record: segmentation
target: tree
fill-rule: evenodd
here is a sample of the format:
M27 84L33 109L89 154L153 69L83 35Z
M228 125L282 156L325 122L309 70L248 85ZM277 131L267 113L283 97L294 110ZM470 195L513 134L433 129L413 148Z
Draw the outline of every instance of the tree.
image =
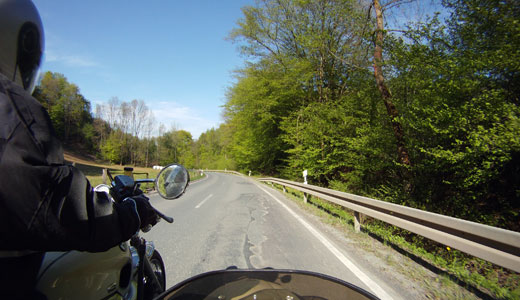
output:
M384 27L383 12L383 8L381 5L379 0L373 0L373 5L376 16L376 31L374 41L375 41L374 54L374 75L389 117L392 125L393 130L397 143L397 150L400 163L405 166L410 166L411 164L410 157L408 153L408 150L405 144L404 132L401 124L399 120L399 113L393 102L391 101L392 95L385 82L382 68L383 60ZM388 4L395 4L395 1L392 1ZM408 183L409 178L407 178Z
M413 161L412 173L415 187L410 204L445 214L509 228L518 228L519 201L517 192L520 188L520 182L514 172L520 169L519 155L520 141L515 137L520 135L520 111L518 107L518 95L510 83L518 79L518 53L510 50L520 46L519 31L515 18L520 12L517 2L473 1L448 1L446 5L453 10L450 20L446 25L434 18L422 25L418 30L411 30L401 39L394 38L387 46L394 77L389 82L402 109L401 122L407 135Z
M135 166L137 151L137 144L138 140L141 136L141 133L146 123L146 119L149 117L148 108L142 99L138 101L134 99L130 102L129 109L129 122L130 134L135 138L130 145L131 161Z
M119 163L121 160L121 142L120 135L117 131L113 131L104 142L100 147L103 158L107 159L108 160L112 163Z
M46 72L43 76L34 94L35 98L47 109L54 127L60 139L66 144L83 144L92 145L94 136L91 133L90 126L92 126L93 119L91 113L90 102L81 95L77 85L68 82L67 78L62 74L58 73ZM85 125L90 128L84 129Z
M130 163L134 165L138 163L143 163L148 164L149 156L148 158L149 146L154 126L154 118L153 114L149 109L143 100L134 100L130 102L121 101L117 98L113 97L105 104L96 106L96 115L103 119L111 132L114 131L121 141L117 144L120 146L120 152L118 156L120 159L120 164ZM146 136L147 146L144 147L145 155L140 155L139 151L141 142Z
M238 74L238 83L228 91L224 114L232 131L232 141L231 152L235 161L240 169L255 170L269 174L276 172L277 165L281 163L285 156L286 146L281 137L280 124L283 118L299 105L299 95L303 94L298 79L291 76L297 70L289 71L280 66L274 65L269 62L265 62L252 66Z
M279 63L287 69L293 68L296 64L305 64L308 70L301 80L306 84L305 89L312 93L307 100L322 102L327 101L337 101L347 89L348 77L353 71L359 68L364 68L367 64L366 55L368 45L364 38L365 25L362 21L364 14L363 8L358 2L349 0L329 1L262 0L256 8L250 6L243 8L245 19L238 21L239 27L232 32L231 38L236 41L243 40L247 43L242 46L243 53L259 58L268 58L274 63Z
M206 169L217 169L221 170L224 169L235 170L236 166L231 156L231 143L232 135L230 126L227 124L221 124L217 129L212 128L201 134L198 140L194 142L195 164L195 168Z
M228 93L228 101L225 107L227 120L232 128L234 144L232 148L233 156L240 168L257 170L262 172L273 173L283 169L284 159L293 152L288 146L295 146L291 141L283 139L280 125L284 119L286 124L300 124L299 128L309 128L300 122L306 122L311 119L299 119L295 112L318 106L322 103L334 103L342 100L349 91L355 71L368 67L367 52L368 46L363 33L366 28L360 20L364 17L363 7L356 1L314 1L266 0L259 1L257 7L245 7L243 10L245 18L238 23L239 27L232 32L231 38L236 41L245 41L242 51L256 59L255 63L250 64L238 73L238 81Z
M155 129L155 122L156 124L155 118L153 112L149 110L144 129L144 134L146 141L146 145L145 150L146 154L145 161L145 167L149 167L150 155L150 148L152 144L153 139L152 138L152 134Z
M193 150L193 141L191 133L184 130L179 130L175 132L176 147L178 154L177 162L183 165L188 168L194 168L195 160Z

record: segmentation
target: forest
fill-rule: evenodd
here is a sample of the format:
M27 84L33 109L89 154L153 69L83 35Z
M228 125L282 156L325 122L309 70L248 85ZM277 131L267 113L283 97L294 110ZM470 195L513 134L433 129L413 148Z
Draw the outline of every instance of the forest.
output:
M195 141L190 132L165 125L157 122L152 111L144 101L135 99L127 102L114 97L103 104L97 104L93 110L90 102L81 95L79 87L73 83L69 82L63 74L47 71L42 77L33 95L48 111L56 133L66 148L89 154L94 154L99 158L115 164L149 167L153 165L165 165L175 162L180 163L190 168L231 169L235 167L230 156L226 156L224 145L227 139L222 133L224 125L217 129L210 129L205 132Z
M433 12L423 19L411 21L394 28L386 21L398 9L418 1L292 0L263 0L243 8L243 15L228 38L237 45L246 59L245 67L235 70L235 82L228 88L221 127L210 129L196 139L189 132L157 123L144 100L123 101L115 97L95 108L62 73L45 72L34 95L48 111L57 133L67 147L78 147L113 163L149 166L177 162L192 168L237 170L301 181L302 170L308 170L309 183L517 231L520 226L520 2L513 0L446 0L442 2L442 15Z
M230 150L237 168L302 181L302 170L308 170L310 184L318 185L518 231L520 227L520 1L470 0L448 0L441 2L445 17L435 13L419 22L411 22L399 28L390 28L384 18L389 18L398 6L412 5L415 1L315 1L267 0L254 7L243 8L244 17L230 36L250 59L248 66L236 72L237 82L229 90L224 114L226 123L232 130Z

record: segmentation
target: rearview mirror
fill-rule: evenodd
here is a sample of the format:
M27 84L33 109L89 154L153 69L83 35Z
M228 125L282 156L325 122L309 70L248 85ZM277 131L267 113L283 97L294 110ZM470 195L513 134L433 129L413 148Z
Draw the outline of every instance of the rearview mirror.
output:
M155 184L156 189L161 197L167 199L171 200L180 197L185 191L189 181L189 174L187 170L184 166L177 164L172 164L163 168L158 175Z

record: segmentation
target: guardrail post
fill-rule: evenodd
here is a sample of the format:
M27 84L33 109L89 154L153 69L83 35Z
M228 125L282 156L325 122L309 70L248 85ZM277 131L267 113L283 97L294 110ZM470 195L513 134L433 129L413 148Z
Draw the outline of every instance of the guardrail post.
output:
M307 185L307 170L304 170L303 173L304 180L303 184ZM303 193L303 197L304 203L308 203L308 198L311 196L308 196L304 191Z
M132 167L124 167L124 175L134 178L134 176L133 172L134 168Z
M356 233L360 232L361 218L361 214L359 212L355 211L354 214L354 228Z
M102 180L103 184L106 184L107 180L107 169L104 168L102 172Z
M284 194L285 193L287 192L285 186L282 186Z

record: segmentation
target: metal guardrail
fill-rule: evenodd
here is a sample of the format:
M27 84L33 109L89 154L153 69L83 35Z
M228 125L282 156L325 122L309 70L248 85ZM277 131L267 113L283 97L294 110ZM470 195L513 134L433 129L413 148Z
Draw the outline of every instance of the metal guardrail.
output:
M306 193L347 208L355 212L355 228L359 231L360 221L360 213L407 230L432 240L520 273L520 233L477 223L425 211L365 197L324 188L276 178L260 178L259 181L272 183L291 188Z
M206 172L214 172L225 173L229 173L241 176L243 176L245 175L241 173L236 171L226 170L204 170L204 169L201 171Z

